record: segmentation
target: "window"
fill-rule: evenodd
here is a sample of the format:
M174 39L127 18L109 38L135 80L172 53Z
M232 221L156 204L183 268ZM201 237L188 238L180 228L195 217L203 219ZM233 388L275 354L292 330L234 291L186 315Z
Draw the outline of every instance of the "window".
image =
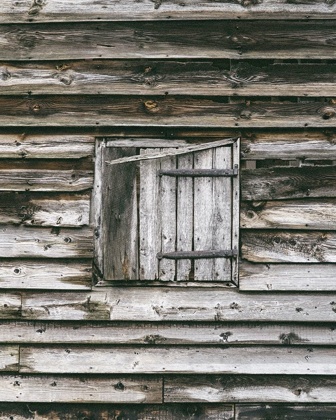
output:
M150 140L132 140L108 139L97 144L96 155L96 177L95 200L99 201L96 207L96 236L97 240L96 259L102 278L107 281L132 280L150 281L155 280L159 281L232 282L238 284L239 187L239 139L228 139L204 143L191 144L186 141Z

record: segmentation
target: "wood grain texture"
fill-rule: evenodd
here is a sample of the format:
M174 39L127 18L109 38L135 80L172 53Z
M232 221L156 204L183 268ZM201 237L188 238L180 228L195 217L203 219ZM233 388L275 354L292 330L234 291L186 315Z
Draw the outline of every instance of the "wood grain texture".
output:
M94 152L94 137L89 135L76 135L72 134L66 135L46 134L48 135L38 134L29 134L23 133L21 134L0 134L0 158L6 158L43 159L75 159L92 156ZM0 86L3 79L0 76ZM3 91L1 86L1 92Z
M21 295L18 293L8 292L10 293L1 293L0 298L0 319L15 319L20 317L21 315L22 304L21 303Z
M73 403L130 403L134 404L141 403L162 403L162 378L144 378L139 376L135 378L101 377L92 377L44 376L0 375L0 398L2 402L18 402Z
M20 372L43 373L95 373L132 374L136 373L157 374L168 373L231 374L260 374L331 375L335 375L336 369L336 355L334 349L323 348L299 347L286 348L282 347L235 347L187 348L183 347L147 348L136 347L132 348L118 347L105 348L95 347L28 347L22 346L20 350Z
M239 292L235 289L207 288L176 288L142 287L127 288L116 287L88 293L67 293L24 293L22 300L22 315L25 319L38 320L101 320L124 321L258 321L273 321L334 322L336 318L336 297L334 293L298 293L294 294L264 293L247 294Z
M309 232L295 231L291 232L281 231L255 231L243 230L241 233L241 254L243 258L253 262L272 262L303 263L336 263L336 236L335 232L321 232L315 231Z
M1 345L0 348L0 371L3 372L7 371L10 372L18 371L19 369L19 346L11 345Z
M328 128L335 127L336 105L317 102L303 101L298 103L288 102L273 102L264 100L233 103L228 104L225 98L208 98L162 97L110 96L82 95L76 96L65 95L57 96L46 96L18 97L16 96L0 97L0 124L5 127L36 127L40 126L49 127L91 127L101 126L105 127L122 126L156 127L167 126L181 127L187 126L215 128L224 126L230 128L284 127L289 128L319 127Z
M0 25L0 42L3 47L0 53L0 61L17 60L57 60L80 59L106 59L111 58L124 59L147 58L161 59L174 58L223 58L240 59L244 58L309 59L330 59L335 58L334 40L336 33L334 21L316 21L312 22L300 21L250 21L246 22L222 21L205 22L201 21L179 22L167 21L158 23L154 22L80 23L74 25L70 23L58 24Z
M6 225L0 227L0 235L1 239L0 246L0 258L92 258L93 254L93 234L91 227L86 227L79 229L63 228L65 229L55 228L50 229L46 228L15 226Z
M332 291L336 290L336 283L335 279L336 267L334 264L287 264L256 264L245 261L240 264L240 277L239 288L243 291L321 291Z
M234 420L234 406L226 404L215 405L211 404L183 404L165 405L161 404L151 405L124 405L114 404L89 406L86 404L40 404L0 403L0 420L7 420L11 417L16 420L75 420L82 419L103 420L114 420L120 418L127 420L222 420Z
M273 201L241 202L240 223L241 228L252 229L291 229L314 230L331 230L336 224L336 199L309 199L278 201Z
M292 376L254 375L253 376L241 375L209 377L191 376L178 376L165 378L165 402L195 402L208 403L231 402L258 402L301 403L335 403L335 390L336 384L334 377L318 376L300 376L296 375ZM311 420L315 420L315 416Z
M336 95L336 74L334 64L258 64L258 62L244 61L233 62L230 67L229 60L188 61L126 60L117 60L74 61L68 60L62 63L58 61L40 61L36 63L26 62L0 62L0 81L1 95L34 95L52 94L59 95L85 94L90 95L109 94L132 95L163 95L167 93L174 95L191 95L218 96L222 95L247 96L298 96L312 97L324 96L328 97ZM76 141L76 135L72 138Z
M10 224L30 226L76 227L80 227L89 224L90 202L90 195L86 194L61 194L19 193L8 192L0 193L0 225Z
M242 200L268 200L287 199L315 197L336 197L336 166L318 166L313 168L309 167L280 167L243 170L241 178Z
M313 420L320 419L329 419L331 420L336 418L336 406L334 405L329 406L313 405L285 406L287 405L248 405L238 404L235 406L236 416L236 420L257 420L269 418L280 418L284 420L295 419Z
M20 321L2 320L0 324L0 343L65 344L79 344L98 345L102 344L117 345L149 346L158 345L176 345L195 346L214 345L224 347L239 345L270 345L299 346L303 345L324 346L336 346L336 332L335 323L324 324L298 323L283 322L279 323L269 322L265 323L259 322L220 322L207 323L201 322L195 323L185 322L181 323L125 322L90 322L72 321L68 322L58 321Z
M4 260L0 261L0 288L5 289L38 289L61 290L90 290L92 282L92 265L91 261L87 260L76 262L61 261L57 262L51 262L47 260L39 260L35 261L20 259Z

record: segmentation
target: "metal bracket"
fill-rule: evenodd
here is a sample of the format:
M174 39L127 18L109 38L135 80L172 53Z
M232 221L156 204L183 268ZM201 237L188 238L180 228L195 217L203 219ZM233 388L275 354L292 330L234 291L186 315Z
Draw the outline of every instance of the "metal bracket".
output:
M238 165L235 165L234 169L181 169L161 170L157 171L159 176L183 177L233 177L238 176Z
M164 258L177 260L182 259L198 259L221 258L229 258L238 256L238 251L236 247L231 250L222 250L200 251L182 251L166 253L158 253L156 257L160 260Z

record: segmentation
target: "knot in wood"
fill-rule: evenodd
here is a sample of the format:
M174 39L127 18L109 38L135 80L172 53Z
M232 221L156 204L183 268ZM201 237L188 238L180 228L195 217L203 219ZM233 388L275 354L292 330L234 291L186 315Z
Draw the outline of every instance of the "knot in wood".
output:
M242 119L250 119L252 115L252 112L249 110L243 110L242 112L241 110L240 117Z
M28 15L33 16L38 14L42 9L45 4L45 1L43 0L34 0L32 6L31 4L30 8L28 12Z
M61 71L62 71L66 70L70 68L70 65L64 63L60 63L62 64L56 65L56 70Z
M335 116L336 112L334 108L332 107L324 107L322 111L322 115L323 119L327 120Z
M2 68L1 71L0 76L0 80L5 81L11 78L11 74L9 72L7 68Z
M35 47L38 37L34 35L30 35L24 34L19 39L20 44L24 47L28 49L31 49Z
M35 104L32 108L35 113L36 113L40 112L41 108L42 107L38 104Z
M150 113L156 113L160 111L159 104L158 106L157 102L149 100L144 103L145 110Z

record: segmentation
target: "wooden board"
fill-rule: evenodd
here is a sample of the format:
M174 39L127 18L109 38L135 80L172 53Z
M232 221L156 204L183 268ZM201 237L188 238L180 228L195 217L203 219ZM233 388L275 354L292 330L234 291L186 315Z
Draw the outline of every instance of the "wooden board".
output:
M208 288L175 288L143 287L125 288L115 287L89 293L23 293L23 300L22 315L25 319L60 320L102 320L125 321L270 321L336 322L336 293L286 293L256 293L250 294L242 293L234 289Z
M270 323L246 322L186 323L149 323L139 322L135 323L125 322L88 322L17 321L0 321L0 343L8 343L59 344L83 344L96 345L103 344L143 346L164 345L191 345L195 346L214 345L224 347L239 345L284 345L299 346L303 345L326 346L336 346L336 332L335 323L328 324L294 323Z
M334 349L319 347L315 348L307 347L232 347L190 348L180 347L146 348L136 347L132 348L120 347L103 348L99 347L25 347L20 347L20 372L43 373L95 373L132 374L136 373L157 374L181 373L216 374L260 374L267 375L271 374L320 375L335 375L336 369L336 355Z
M94 151L94 137L87 135L76 135L70 134L66 135L46 134L29 134L23 133L21 134L0 134L0 158L4 158L45 159L55 158L56 159L75 159L92 156ZM3 87L1 85L2 80L0 80L1 92Z
M336 257L335 248L336 244L336 236L335 232L318 232L314 231L310 232L294 231L290 232L282 231L255 231L243 230L241 233L241 254L243 258L253 262L274 262L303 263L336 263Z
M53 96L19 97L15 96L7 97L0 97L0 124L5 127L34 127L38 126L51 127L93 127L131 126L154 127L167 126L180 127L187 126L215 128L220 127L236 128L279 127L293 128L316 127L331 128L335 127L336 105L317 102L274 102L263 100L231 103L213 98L206 98L160 97L112 96L108 95L76 96L67 95L59 96Z
M336 199L306 199L297 200L273 201L241 202L240 227L248 229L285 229L320 230L331 230L336 224Z
M0 261L0 288L5 289L38 289L61 290L87 290L91 289L92 281L92 265L91 261L87 260L75 262L61 261L55 262L51 262L47 260L22 260L12 259L10 260L4 260Z
M45 228L17 226L5 225L7 226L0 226L0 233L1 237L0 248L0 258L92 258L93 254L93 236L92 229L88 227L77 229L66 228L62 229L58 228Z
M224 24L220 21L207 22L203 21L178 22L166 21L159 24L155 22L81 23L74 25L70 23L40 25L36 24L0 25L0 42L3 47L0 53L0 60L57 60L80 59L104 59L111 58L124 59L147 58L165 59L170 58L223 58L240 59L244 58L307 59L331 59L336 57L333 41L336 31L334 21L316 21L312 22L302 21L254 21L242 22L228 21Z
M258 420L261 418L274 418L289 419L293 418L302 420L327 419L331 420L336 418L336 405L330 405L323 406L319 405L301 405L297 406L275 405L248 405L238 404L235 406L236 418L238 420Z
M313 168L309 167L303 167L299 168L293 167L280 167L244 170L242 172L241 180L242 200L266 200L287 199L317 197L336 197L336 166L318 166Z
M328 97L336 95L336 74L333 64L260 64L249 61L241 61L230 64L229 60L187 61L177 61L137 60L127 61L97 60L90 62L81 60L62 63L51 61L33 63L27 62L0 62L0 81L1 95L26 95L29 90L30 95L56 94L85 94L90 95L109 94L132 95L188 95L221 96L225 95L240 96L298 96L305 97L324 96ZM54 136L60 143L60 149L64 140L64 136ZM68 138L76 142L81 136L72 135ZM18 147L14 144L10 149L23 150L24 146ZM86 150L83 144L82 151ZM86 143L86 149L90 146Z
M0 298L0 319L15 319L21 317L21 311L22 307L21 302L21 295L18 293L8 292L10 293L1 293Z
M0 348L0 371L2 372L6 371L11 372L20 370L19 369L19 346L11 345L1 345Z
M150 378L138 377L134 378L104 377L92 377L44 376L0 375L0 398L2 402L23 402L30 403L35 402L56 403L114 403L162 403L162 378Z
M241 375L209 377L191 376L184 376L181 375L165 379L165 400L167 403L172 402L199 402L204 403L237 402L239 403L243 401L246 403L252 402L307 403L335 403L335 397L336 383L334 377L318 376L285 376L255 375L251 376ZM315 420L315 416L311 420Z
M30 193L19 193L8 192L0 193L0 225L10 224L30 226L78 227L89 225L90 201L90 194L52 194Z
M245 261L240 264L240 279L239 288L243 291L321 291L332 291L336 290L336 282L335 278L336 266L332 264L256 264Z

